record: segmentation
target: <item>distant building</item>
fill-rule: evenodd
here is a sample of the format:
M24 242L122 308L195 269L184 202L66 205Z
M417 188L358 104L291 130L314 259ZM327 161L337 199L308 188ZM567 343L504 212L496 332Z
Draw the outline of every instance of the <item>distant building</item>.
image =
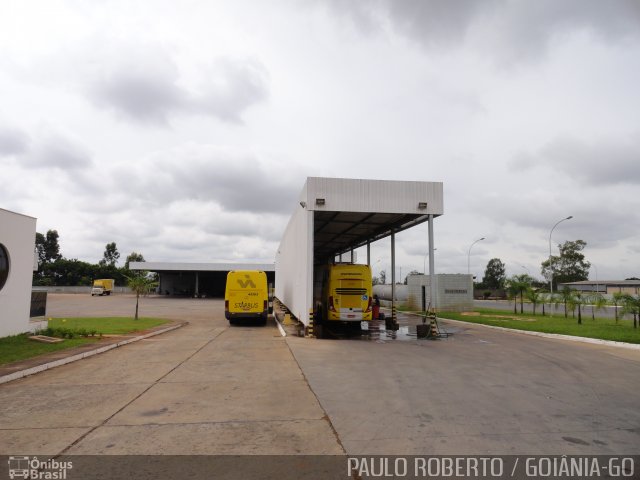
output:
M558 283L558 290L562 290L565 286L571 289L587 292L596 292L610 295L617 292L636 295L640 294L640 280L617 280L613 281L607 280L602 280L598 281L583 281L563 283Z
M435 306L437 311L467 311L473 309L473 297L472 276L467 274L435 274L436 296ZM431 304L430 285L430 275L412 274L407 277L407 285L397 284L395 288L395 301L404 305L411 310L422 311L422 298L424 290L426 308ZM378 284L373 286L373 293L380 297L386 307L391 300L392 284Z
M0 209L0 337L33 331L46 325L43 311L36 321L31 321L32 276L35 264L35 248L36 218Z
M473 285L472 276L467 274L435 274L436 290L436 299L435 306L438 311L467 311L473 309ZM424 291L426 306L428 307L431 302L430 293L430 286L431 276L418 274L419 275L409 275L407 279L408 294L407 297L407 307L414 310L422 310L422 296Z

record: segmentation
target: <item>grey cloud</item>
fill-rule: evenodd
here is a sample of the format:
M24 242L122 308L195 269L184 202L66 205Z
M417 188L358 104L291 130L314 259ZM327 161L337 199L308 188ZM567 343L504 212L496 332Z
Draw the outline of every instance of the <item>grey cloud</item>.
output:
M83 145L65 135L56 132L46 127L37 129L31 138L20 130L8 128L0 128L0 155L11 155L15 164L31 169L38 168L59 168L71 175L78 170L91 165L91 155Z
M640 143L604 142L590 144L567 138L556 140L547 145L541 152L542 161L552 168L557 169L574 178L578 178L587 185L618 184L640 184Z
M188 89L182 82L179 69L171 58L159 49L136 50L132 49L124 59L117 59L110 64L107 59L105 68L96 74L89 87L89 95L96 105L112 109L127 118L144 123L166 125L171 116L177 114L198 114L212 116L224 121L240 123L242 114L251 106L265 100L268 96L267 73L265 68L257 61L220 59L209 68L202 68L202 76L206 79L197 90Z
M267 76L265 68L256 61L234 61L227 59L221 59L214 63L210 76L211 84L203 88L202 93L191 98L190 103L194 111L216 116L225 121L241 123L241 113L254 104L264 101L268 97Z
M549 233L555 222L570 215L575 218L563 223L561 229L553 232L552 245L557 245L562 238L585 239L591 248L604 248L618 245L622 240L637 238L637 226L640 222L640 215L629 201L624 194L613 195L607 190L584 192L576 189L550 195L542 195L539 191L523 192L519 194L505 194L499 197L491 197L487 196L478 198L477 206L472 207L480 217L492 222L515 225L522 228L538 230L540 238L548 240ZM524 237L513 240L517 242L528 239Z
M0 155L15 155L25 153L29 147L29 137L23 132L17 129L13 128L0 126Z
M191 199L199 201L214 201L229 212L289 213L296 203L296 199L303 184L307 173L294 166L271 162L269 167L252 154L243 152L203 146L190 146L155 155L141 161L131 169L123 170L116 175L121 179L120 188L124 188L138 196L138 200L150 203Z
M34 148L23 156L19 162L24 166L30 168L59 168L65 170L69 170L80 169L91 165L91 157L87 150L79 144L59 134L53 133L44 133L44 135L35 142Z
M602 141L590 143L567 137L561 137L550 142L536 153L521 152L510 161L508 167L511 172L520 172L539 167L546 167L556 172L559 171L587 186L594 186L627 184L631 185L640 184L640 138L633 141Z
M606 2L598 0L538 0L533 2L506 0L475 1L423 0L379 0L369 3L370 8L364 9L360 2L350 1L346 2L338 1L330 2L333 10L352 17L356 26L364 26L363 30L369 31L389 23L394 30L426 47L461 44L470 39L476 47L487 49L489 54L511 62L539 56L545 52L550 41L563 34L587 30L608 41L614 41L632 35L637 35L640 30L640 4L634 0L617 0Z

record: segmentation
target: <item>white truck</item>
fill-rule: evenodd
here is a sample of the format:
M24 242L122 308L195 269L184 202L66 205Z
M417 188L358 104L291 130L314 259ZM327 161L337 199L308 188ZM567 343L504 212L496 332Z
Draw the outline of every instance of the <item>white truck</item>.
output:
M98 295L99 296L106 295L110 295L112 292L114 287L115 281L114 279L97 279L93 281L93 286L91 292L92 296Z

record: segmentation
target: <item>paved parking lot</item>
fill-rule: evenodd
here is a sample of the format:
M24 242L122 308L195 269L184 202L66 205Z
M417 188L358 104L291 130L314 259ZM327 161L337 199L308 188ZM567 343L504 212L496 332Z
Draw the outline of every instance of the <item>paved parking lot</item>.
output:
M0 453L7 454L152 454L426 454L636 454L640 440L640 351L545 339L469 325L445 341L399 341L319 340L280 336L273 322L266 327L229 327L224 318L222 300L158 298L141 299L141 314L190 321L187 327L75 363L0 386ZM82 295L49 295L49 316L132 314L136 299L128 296L92 297Z
M0 386L0 430L0 454L169 454L184 455L209 454L343 454L337 438L288 347L275 326L229 328L225 319L222 300L147 298L141 300L141 315L188 320L189 325L168 333L113 350L106 353ZM48 316L96 315L124 315L133 313L135 298L126 296L92 297L85 295L50 295Z

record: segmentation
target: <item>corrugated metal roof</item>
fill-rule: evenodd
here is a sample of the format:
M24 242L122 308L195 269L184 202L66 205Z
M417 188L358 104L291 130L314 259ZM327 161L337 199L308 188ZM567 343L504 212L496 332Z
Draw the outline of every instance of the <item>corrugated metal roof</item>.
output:
M272 272L275 271L275 264L241 263L195 263L173 262L131 262L129 266L130 270L146 270L156 272L179 271L189 271L212 272L238 270L256 270Z

